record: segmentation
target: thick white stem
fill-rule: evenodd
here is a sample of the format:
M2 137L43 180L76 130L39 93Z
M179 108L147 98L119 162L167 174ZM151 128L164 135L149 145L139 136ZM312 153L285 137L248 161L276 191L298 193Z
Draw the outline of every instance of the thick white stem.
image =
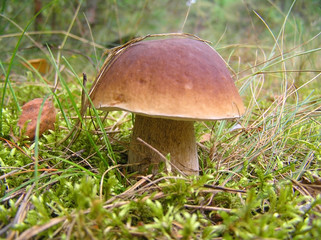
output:
M194 123L191 121L183 121L155 118L151 118L139 115L136 115L129 153L129 164L135 164L139 163L141 164L132 168L141 173L146 173L148 169L152 169L153 172L157 171L159 163L164 162L164 158L160 155L166 156L170 153L170 160L172 166L172 170L175 171L176 167L181 171L189 175L198 175L199 168L196 144L194 129ZM140 138L143 142L139 140Z

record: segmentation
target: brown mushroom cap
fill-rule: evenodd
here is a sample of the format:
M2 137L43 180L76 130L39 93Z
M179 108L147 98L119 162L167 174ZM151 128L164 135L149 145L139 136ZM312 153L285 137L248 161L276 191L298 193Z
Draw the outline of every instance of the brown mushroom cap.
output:
M112 61L106 70L102 72L96 84L90 93L91 100L97 108L109 111L114 110L124 110L143 115L172 119L199 120L210 120L236 118L244 113L244 106L224 61L217 52L207 44L201 41L187 38L172 38L168 39L143 41L134 44L122 50Z
M29 137L30 140L34 140L35 136L35 133L37 125L37 120L40 109L42 104L44 100L41 98L37 98L28 102L22 106L22 112L19 119L18 124L21 130L26 127L24 134ZM45 131L54 129L54 125L56 121L56 110L52 102L48 98L44 104L42 109L39 128L39 135L42 135Z

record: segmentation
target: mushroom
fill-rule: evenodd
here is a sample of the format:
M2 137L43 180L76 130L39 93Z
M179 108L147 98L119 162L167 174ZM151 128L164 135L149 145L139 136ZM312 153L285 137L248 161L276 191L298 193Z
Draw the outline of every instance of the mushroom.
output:
M37 124L38 117L41 106L43 103L44 99L40 98L35 98L22 106L22 112L19 118L18 124L17 124L20 128L21 132L31 140L35 140L35 135ZM39 137L48 130L54 130L54 125L56 121L56 110L51 100L47 99L44 103L41 113L39 128Z
M157 170L158 164L164 161L164 156L169 155L171 165L176 169L189 175L198 175L199 167L194 128L194 121L226 119L232 119L240 117L244 112L244 105L231 77L224 61L218 53L203 41L189 38L176 38L142 41L131 44L119 50L112 58L107 66L103 67L94 84L89 94L93 104L96 108L108 111L117 110L124 110L136 114L128 157L129 164L142 163L132 169L145 174L148 169Z

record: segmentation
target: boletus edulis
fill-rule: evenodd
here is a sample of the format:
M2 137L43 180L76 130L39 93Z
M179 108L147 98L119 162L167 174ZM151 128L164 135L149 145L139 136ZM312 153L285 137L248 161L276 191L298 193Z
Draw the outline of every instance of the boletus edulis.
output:
M159 163L164 161L164 156L170 155L170 163L182 172L189 175L199 175L199 166L194 127L194 121L232 119L240 117L244 112L244 105L224 61L218 53L203 41L190 38L177 38L172 38L157 40L139 41L118 50L109 62L100 72L90 92L90 97L95 107L106 111L119 110L124 110L135 114L135 119L128 156L129 162L134 164L141 163L135 166L134 170L144 173L149 169L157 170Z

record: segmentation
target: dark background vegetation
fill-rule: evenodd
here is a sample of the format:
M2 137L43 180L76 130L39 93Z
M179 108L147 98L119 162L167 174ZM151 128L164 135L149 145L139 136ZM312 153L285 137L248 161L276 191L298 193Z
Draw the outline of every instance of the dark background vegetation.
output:
M185 17L188 10L187 1L182 0L178 1L166 0L162 1L152 0L129 1L101 0L82 1L79 12L70 32L82 38L93 41L101 46L108 48L125 42L134 37L157 33L180 32L183 26ZM242 44L264 47L271 42L271 36L265 25L256 15L254 11L263 18L273 33L277 35L283 23L285 16L293 1L289 0L272 0L268 1L262 0L223 0L219 1L211 0L200 0L192 4L183 31L195 34L204 39L212 41L216 48L225 47L230 44L238 44L241 48ZM79 1L55 1L37 0L33 1L7 0L2 0L1 13L11 19L0 18L1 50L1 58L4 64L10 58L12 49L16 43L16 38L4 37L9 34L19 34L24 27L42 7L46 7L36 18L27 30L31 32L36 31L32 37L41 45L50 47L54 50L59 47L78 7ZM297 1L292 10L285 30L286 36L284 50L288 50L301 42L305 42L320 31L320 0L311 0L309 1ZM84 55L91 58L93 64L97 67L98 63L94 56L94 48L76 39L69 38L64 49L66 55ZM19 53L30 58L41 56L41 52L35 48L34 44L25 37L19 49ZM242 58L243 63L256 56L247 56L246 50L239 49L238 57ZM88 60L79 58L78 62L79 70L88 65ZM226 52L222 51L227 57L230 53L231 49Z

